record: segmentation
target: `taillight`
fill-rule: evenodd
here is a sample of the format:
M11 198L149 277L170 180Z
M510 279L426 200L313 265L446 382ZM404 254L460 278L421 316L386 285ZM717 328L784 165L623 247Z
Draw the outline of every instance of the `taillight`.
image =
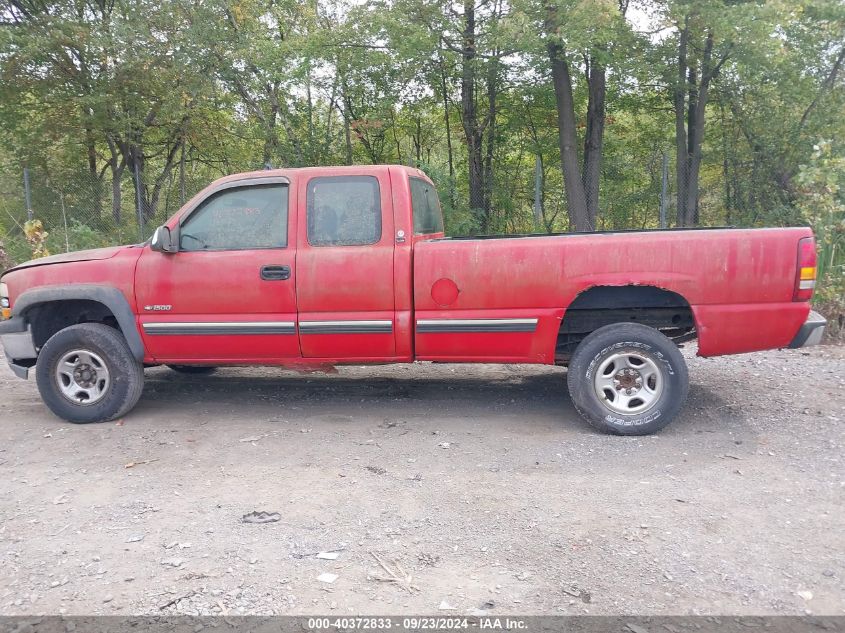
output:
M814 291L816 280L816 272L817 258L814 238L808 237L800 240L798 244L798 253L797 270L794 290L793 301L809 301L812 297Z

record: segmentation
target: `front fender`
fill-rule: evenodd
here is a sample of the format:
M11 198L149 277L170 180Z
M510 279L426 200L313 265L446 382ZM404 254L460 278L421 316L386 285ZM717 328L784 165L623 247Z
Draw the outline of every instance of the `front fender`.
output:
M126 340L133 355L140 363L144 359L144 345L136 324L136 318L127 299L121 291L113 287L94 284L71 284L64 286L48 286L31 289L23 292L15 300L12 311L13 316L24 316L28 310L40 304L56 301L79 300L88 300L97 302L107 307L114 316Z

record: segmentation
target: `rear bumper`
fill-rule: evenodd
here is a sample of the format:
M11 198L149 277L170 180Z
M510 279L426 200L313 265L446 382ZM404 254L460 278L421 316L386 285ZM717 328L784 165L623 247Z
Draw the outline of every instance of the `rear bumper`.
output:
M9 320L0 322L0 341L11 369L18 377L26 379L30 368L34 363L37 356L37 352L29 325L20 317L15 317Z
M789 345L789 348L798 348L820 344L826 323L826 319L815 311L811 311L805 322L801 327Z

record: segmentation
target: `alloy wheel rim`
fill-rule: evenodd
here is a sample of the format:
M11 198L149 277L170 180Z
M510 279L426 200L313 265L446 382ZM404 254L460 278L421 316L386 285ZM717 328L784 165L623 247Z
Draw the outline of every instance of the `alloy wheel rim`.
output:
M630 351L612 354L602 361L597 370L593 381L596 395L606 408L618 414L629 415L642 413L652 408L660 398L665 387L663 376L655 361L645 354Z
M89 406L101 400L106 394L111 382L109 369L102 357L88 350L79 349L67 352L59 360L56 366L55 373L56 383L63 397L77 405Z

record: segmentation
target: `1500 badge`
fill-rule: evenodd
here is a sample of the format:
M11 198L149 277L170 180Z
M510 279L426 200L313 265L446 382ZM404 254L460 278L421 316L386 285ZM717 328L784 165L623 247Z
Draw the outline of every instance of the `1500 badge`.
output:
M145 311L170 311L173 305L145 305L144 308Z

